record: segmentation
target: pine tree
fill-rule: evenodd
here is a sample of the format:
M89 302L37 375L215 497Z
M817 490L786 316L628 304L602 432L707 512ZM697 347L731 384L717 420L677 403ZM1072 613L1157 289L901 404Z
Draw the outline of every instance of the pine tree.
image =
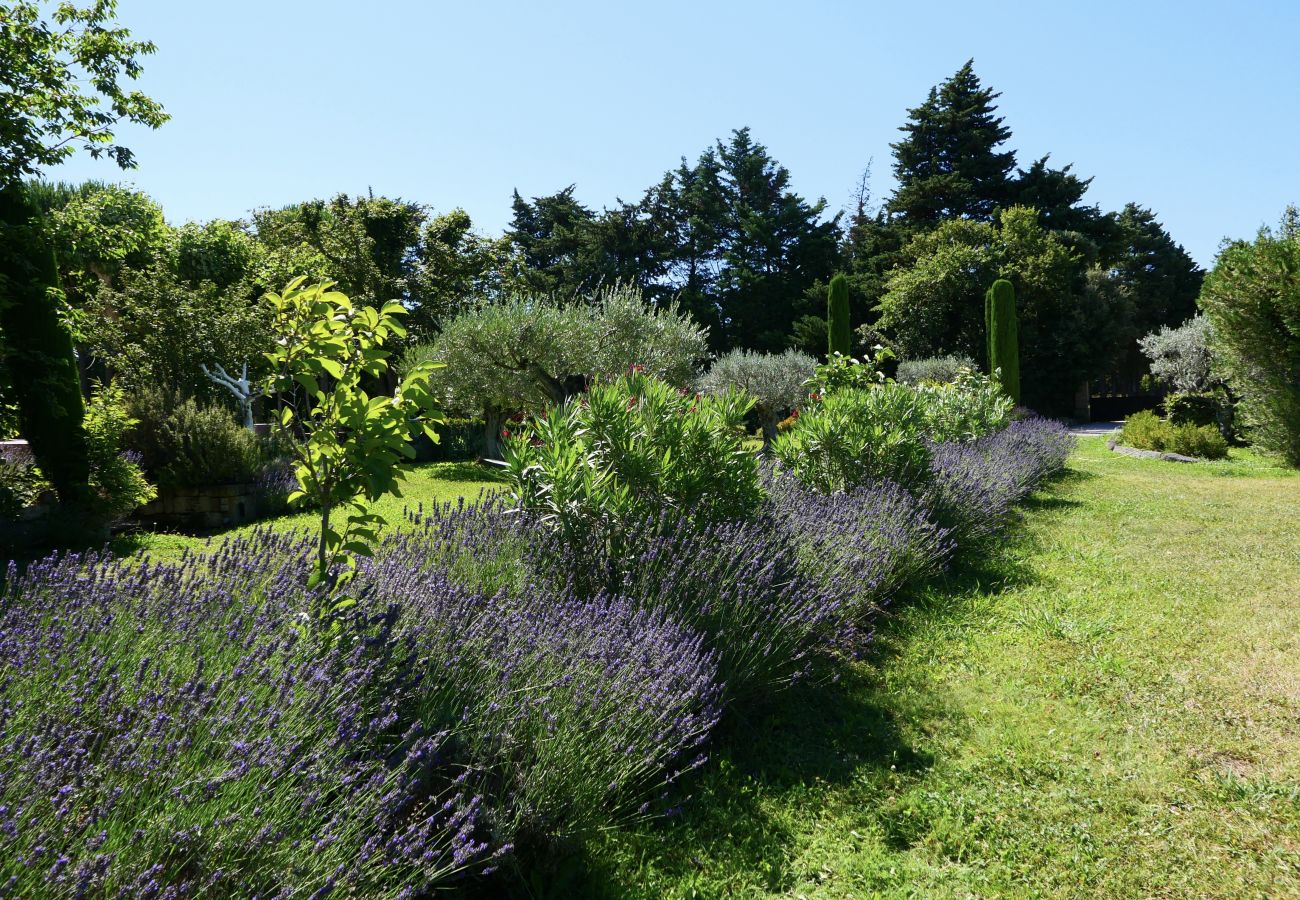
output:
M720 165L719 180L722 198L719 250L723 270L718 298L728 346L776 352L787 347L803 292L819 278L829 277L838 262L839 219L822 220L826 201L809 202L791 190L789 171L774 160L763 145L753 140L748 128L734 130L729 143L718 142L716 157Z
M981 86L971 59L943 84L931 90L925 102L909 111L909 122L899 128L906 136L892 146L895 156L894 172L899 184L887 207L893 217L909 228L929 229L946 219L958 217L988 220L996 207L1011 199L1010 174L1014 166L1014 152L998 150L1011 136L993 102L1000 94Z

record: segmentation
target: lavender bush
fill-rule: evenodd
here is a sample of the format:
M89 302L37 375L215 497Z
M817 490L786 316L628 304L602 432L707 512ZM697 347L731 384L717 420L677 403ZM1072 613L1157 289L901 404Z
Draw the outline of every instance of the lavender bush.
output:
M1014 518L1016 504L1038 488L1044 480L1062 469L1075 441L1063 424L1054 420L1032 418L1013 422L1006 429L971 442L934 445L931 452L931 483L923 494L938 522L951 531L958 545L963 547L978 545L1001 533Z
M417 543L406 542L402 550L389 552L368 571L382 597L403 605L412 664L425 675L417 707L419 720L461 719L457 743L478 771L493 832L499 839L537 844L603 829L626 817L648 813L668 784L703 761L702 747L719 715L719 693L714 656L703 649L701 637L655 610L641 608L626 599L602 596L586 601L544 590L488 596L463 590L437 569L423 569Z
M395 609L367 624L357 640L326 648L305 646L293 624L306 605L307 549L292 538L262 533L172 565L134 565L75 555L36 563L21 577L11 565L0 602L0 894L7 896L321 896L331 891L369 896L406 896L428 890L489 857L489 849L476 835L482 807L446 754L450 738L442 722L403 715L428 675L400 661Z
M866 625L877 608L907 584L938 572L953 550L948 531L929 520L929 509L907 490L890 481L875 482L835 494L823 494L778 470L768 474L767 485L773 519L799 546L801 567L808 577L819 584L849 585L847 613L854 621Z
M516 591L524 584L542 585L557 596L573 592L582 597L619 596L643 609L662 611L703 636L708 649L717 656L718 675L730 700L773 690L803 675L816 651L851 641L845 625L844 604L853 593L856 573L844 573L823 584L800 570L797 545L766 513L750 519L705 523L668 508L655 516L629 523L617 551L604 543L578 547L537 519L511 511L504 502L490 497L475 507L449 504L413 517L418 529L390 539L387 552L400 554L413 567L446 571L455 582L476 589Z

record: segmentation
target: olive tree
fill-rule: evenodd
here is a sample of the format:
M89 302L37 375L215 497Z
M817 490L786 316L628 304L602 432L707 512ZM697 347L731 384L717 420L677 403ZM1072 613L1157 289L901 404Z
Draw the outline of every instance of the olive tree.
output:
M761 420L764 453L768 451L777 433L777 424L781 417L801 402L808 394L807 382L814 376L817 364L813 357L799 350L790 349L780 354L757 353L746 350L733 350L720 357L700 380L700 389L707 393L721 395L735 389L741 390L754 399L754 408Z
M1212 330L1210 320L1203 315L1197 315L1175 328L1164 326L1137 341L1143 354L1148 358L1152 375L1177 391L1194 393L1208 391L1216 384L1212 369L1212 355L1210 349Z
M622 285L602 290L592 297L563 303L536 296L514 295L474 306L448 321L435 341L412 348L404 357L407 367L429 361L445 364L432 375L431 383L447 409L464 414L481 415L485 420L484 453L491 458L501 457L501 429L507 415L514 412L535 412L560 403L581 390L592 379L611 379L633 367L680 387L689 385L707 351L707 332L675 305L658 306L646 303L637 289Z

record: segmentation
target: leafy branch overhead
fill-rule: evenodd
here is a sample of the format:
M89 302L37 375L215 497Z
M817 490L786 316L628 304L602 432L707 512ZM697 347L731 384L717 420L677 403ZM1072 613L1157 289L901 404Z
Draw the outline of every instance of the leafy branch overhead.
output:
M40 4L22 0L0 6L0 120L0 184L11 184L59 163L83 147L96 158L106 154L125 170L136 164L131 150L115 142L115 126L124 121L157 128L169 118L157 101L123 84L123 79L134 80L142 73L140 58L156 51L153 42L132 40L129 30L115 26L115 0L99 0L83 8L69 2L60 3L48 21L42 18Z

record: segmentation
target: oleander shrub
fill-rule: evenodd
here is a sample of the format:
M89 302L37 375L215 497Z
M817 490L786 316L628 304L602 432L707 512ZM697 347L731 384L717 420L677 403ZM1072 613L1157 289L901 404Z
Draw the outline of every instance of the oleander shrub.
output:
M888 382L864 388L845 388L834 391L803 408L795 425L775 439L772 452L782 468L809 486L826 494L881 480L890 480L909 488L925 480L930 456L926 441L928 412L920 392L908 386Z
M1015 406L1005 389L995 380L972 369L964 369L957 372L949 384L922 384L915 387L922 401L925 431L930 440L938 442L956 442L974 440L1005 428L1011 420Z
M953 382L961 370L979 371L976 363L967 356L949 355L909 360L901 360L898 365L896 379L900 383L914 385L930 383L939 384L947 384Z
M451 760L450 722L413 718L407 710L425 692L428 673L406 664L395 634L397 610L358 624L360 639L325 647L305 641L294 624L305 607L309 549L292 537L262 532L172 564L67 556L36 562L21 576L11 564L0 601L0 883L11 896L305 896L333 891L343 895L393 897L432 890L466 868L484 864L494 853L480 837L481 804Z
M523 424L507 438L505 457L510 493L518 509L531 515L544 527L557 531L574 548L621 541L629 523L642 521L669 507L686 516L712 522L750 515L761 500L757 458L745 445L744 418L753 402L733 389L714 395L692 394L635 370L609 383L597 383L586 393Z

